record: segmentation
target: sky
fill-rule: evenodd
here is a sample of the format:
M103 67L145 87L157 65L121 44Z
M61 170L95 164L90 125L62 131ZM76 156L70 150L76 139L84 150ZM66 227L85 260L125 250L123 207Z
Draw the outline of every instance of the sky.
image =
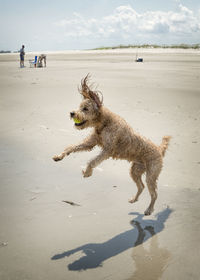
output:
M97 0L10 0L0 0L0 50L9 50L14 51L19 50L22 44L26 46L26 51L49 51L90 49L99 47L134 44L182 44L180 43L193 44L200 43L200 0Z

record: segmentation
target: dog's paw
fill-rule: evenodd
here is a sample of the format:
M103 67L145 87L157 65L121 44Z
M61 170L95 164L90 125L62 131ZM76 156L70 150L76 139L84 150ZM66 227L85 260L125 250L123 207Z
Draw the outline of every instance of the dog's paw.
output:
M91 176L93 171L92 169L88 169L84 170L86 171L82 170L83 177L86 178Z
M58 161L62 160L62 157L61 157L57 155L56 155L52 158L54 161Z
M137 200L134 198L132 198L128 200L129 204L130 202L131 204L136 202Z
M144 215L146 215L147 216L152 214L153 210L154 209L149 208L148 207L144 213Z

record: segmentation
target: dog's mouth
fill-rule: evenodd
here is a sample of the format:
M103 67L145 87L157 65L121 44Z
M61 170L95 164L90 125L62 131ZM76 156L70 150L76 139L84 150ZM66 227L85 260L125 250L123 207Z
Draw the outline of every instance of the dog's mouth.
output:
M75 126L80 126L84 125L87 121L86 120L82 122L75 122Z
M87 121L86 120L82 121L75 117L73 119L75 126L80 126L84 125Z

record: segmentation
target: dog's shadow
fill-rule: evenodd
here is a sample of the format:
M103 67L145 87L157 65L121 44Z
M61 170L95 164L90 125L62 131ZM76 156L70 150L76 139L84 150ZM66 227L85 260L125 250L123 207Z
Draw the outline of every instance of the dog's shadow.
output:
M78 271L90 269L95 268L102 266L103 262L108 259L117 255L131 248L137 247L137 246L142 244L152 237L160 232L164 229L166 220L168 219L172 211L173 210L168 207L156 215L156 220L147 219L143 220L144 215L136 212L128 213L131 215L136 215L136 217L130 222L133 228L129 230L119 234L112 238L102 243L90 243L62 253L55 255L50 259L57 260L71 255L78 252L82 252L86 255L80 258L72 263L68 265L68 269L72 271Z

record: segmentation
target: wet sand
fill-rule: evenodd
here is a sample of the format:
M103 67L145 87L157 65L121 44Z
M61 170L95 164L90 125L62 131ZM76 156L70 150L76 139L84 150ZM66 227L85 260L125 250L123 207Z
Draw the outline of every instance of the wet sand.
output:
M140 50L139 56L143 57L145 63L135 63L135 50L92 51L56 53L47 53L47 68L29 68L28 59L33 58L35 54L26 54L25 69L19 69L18 54L0 55L0 156L0 280L42 280L87 279L142 280L199 279L200 239L200 186L199 182L200 164L200 133L199 129L200 111L200 51ZM77 108L81 99L77 87L80 81L88 72L92 73L92 78L104 95L104 105L125 118L135 130L159 144L163 135L172 135L172 141L164 160L164 167L158 181L158 198L153 215L146 217L143 213L151 199L146 188L139 201L132 205L127 201L136 191L136 187L129 175L129 164L125 161L108 160L95 169L92 177L83 179L81 170L90 158L98 153L98 148L89 153L72 154L61 162L55 163L51 158L69 144L81 141L90 131L76 131L69 117L69 112ZM79 205L72 205L63 201L73 202Z

